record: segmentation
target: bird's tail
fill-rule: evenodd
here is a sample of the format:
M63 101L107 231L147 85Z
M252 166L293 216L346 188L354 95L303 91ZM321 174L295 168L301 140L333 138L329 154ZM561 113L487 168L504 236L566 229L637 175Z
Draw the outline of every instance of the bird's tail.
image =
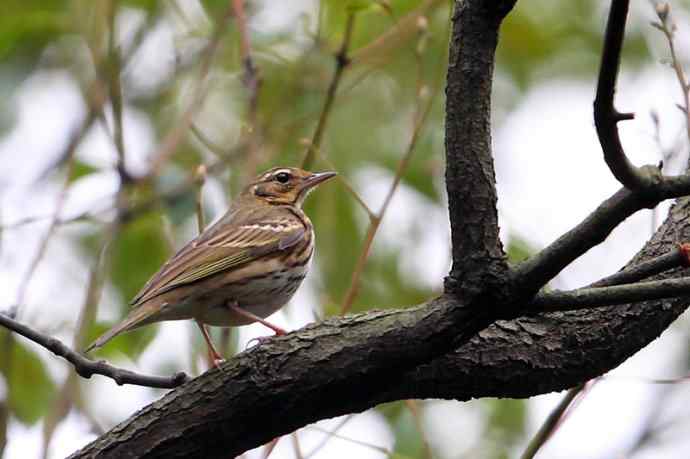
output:
M110 329L98 338L85 349L83 353L87 353L94 349L101 347L109 341L120 334L134 329L146 324L146 320L158 311L158 308L152 307L140 306L130 312L128 316L121 322Z

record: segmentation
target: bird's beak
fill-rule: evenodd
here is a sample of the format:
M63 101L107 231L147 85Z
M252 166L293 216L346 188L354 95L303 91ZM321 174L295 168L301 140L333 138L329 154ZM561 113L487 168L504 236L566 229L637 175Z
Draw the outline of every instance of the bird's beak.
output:
M306 190L314 187L336 176L338 173L331 171L326 171L328 172L314 173L306 179L303 183L302 189Z

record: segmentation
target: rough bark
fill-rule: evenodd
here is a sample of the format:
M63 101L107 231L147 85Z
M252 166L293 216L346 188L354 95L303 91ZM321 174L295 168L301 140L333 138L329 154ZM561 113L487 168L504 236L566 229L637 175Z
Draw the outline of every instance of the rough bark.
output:
M446 291L467 294L486 289L487 283L500 284L507 267L498 232L497 202L494 167L491 146L490 118L491 114L491 92L494 64L494 55L498 40L499 23L516 2L504 1L489 2L473 1L456 2L453 20L453 31L451 36L446 91L446 182L451 228L453 265L445 284Z

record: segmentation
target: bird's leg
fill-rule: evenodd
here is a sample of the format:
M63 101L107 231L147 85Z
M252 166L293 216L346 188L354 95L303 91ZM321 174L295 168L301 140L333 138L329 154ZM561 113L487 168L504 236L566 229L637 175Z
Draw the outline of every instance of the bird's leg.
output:
M283 335L287 334L287 331L279 327L248 311L240 307L234 302L230 303L227 303L228 308L240 315L244 317L260 323L274 331L276 335Z
M219 367L221 363L226 360L219 354L214 345L209 335L208 330L205 324L203 324L197 320L196 322L202 334L207 345L208 349L209 356L212 362L214 367Z
M250 312L238 306L236 302L228 302L227 305L228 308L238 314L244 317L260 323L270 329L274 331L277 336L284 335L288 332L283 329ZM251 339L247 344L248 348L253 341L257 341L259 345L269 340L269 337L258 337Z

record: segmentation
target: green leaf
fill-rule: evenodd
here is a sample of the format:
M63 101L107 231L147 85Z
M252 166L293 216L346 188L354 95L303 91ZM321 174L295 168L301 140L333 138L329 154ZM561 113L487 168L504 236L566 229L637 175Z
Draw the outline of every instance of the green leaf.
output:
M8 395L10 410L22 423L33 424L42 417L50 406L50 402L54 397L56 390L55 386L39 357L31 350L16 339L12 348L11 365L9 374Z
M518 263L528 258L533 254L536 253L536 249L524 239L514 234L511 234L507 248L508 259L510 263Z
M19 54L20 50L25 59L28 54L35 58L43 47L60 33L67 30L68 18L63 7L59 7L61 2L49 2L34 0L3 0L3 13L0 17L0 59L5 60L11 54Z
M132 299L150 277L162 266L169 254L162 229L160 217L155 213L149 213L139 217L127 225L114 241L111 278L126 300Z
M399 416L393 425L396 441L393 457L405 458L404 457L416 458L424 456L424 447L420 433L417 428L415 419L409 409L405 409L401 411Z
M74 160L72 168L70 177L69 179L70 183L74 182L81 178L98 171L99 170L89 165L77 160Z
M148 12L154 12L156 9L158 4L158 0L120 0L120 4L144 10Z

